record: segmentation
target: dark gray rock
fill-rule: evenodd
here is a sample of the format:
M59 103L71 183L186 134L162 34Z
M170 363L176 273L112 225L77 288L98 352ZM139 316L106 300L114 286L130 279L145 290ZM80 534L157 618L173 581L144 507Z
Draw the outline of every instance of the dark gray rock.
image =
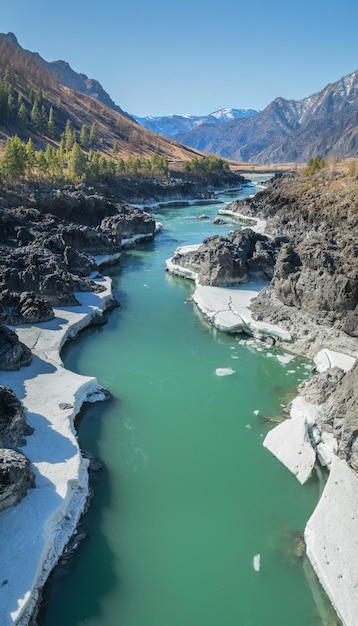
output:
M32 357L31 350L26 345L19 341L18 337L15 332L12 331L2 324L0 324L0 370L10 371L14 371L18 370L22 367L30 364Z
M0 511L14 506L25 497L29 489L35 486L34 476L31 470L29 461L22 453L11 449L4 448L0 448Z
M7 387L0 385L0 447L15 447L25 444L24 437L26 435L32 434L33 430L27 425L25 414L22 404L13 391Z
M70 225L61 227L59 233L60 238L64 246L69 246L79 251L85 252L92 255L111 254L120 250L120 243L118 249L114 246L113 242L105 233L101 231L99 225L95 228L90 226L70 224Z
M0 289L5 293L0 304L0 319L8 324L35 323L51 319L51 306L72 306L78 304L74 292L79 291L101 291L103 287L86 278L98 268L92 255L111 254L120 252L123 239L130 239L137 234L149 239L154 237L155 223L149 214L139 209L115 202L88 189L82 187L38 193L35 199L28 202L36 202L36 208L32 206L0 209L0 241L5 245L0 248ZM32 308L27 297L27 317L15 302L26 291L39 299ZM9 303L9 292L13 295Z
M136 235L143 235L149 239L153 238L155 230L155 222L149 214L139 209L122 204L120 211L115 215L105 218L101 221L100 228L101 232L105 234L113 243L116 250L120 249L121 244L123 239L130 239Z
M197 250L184 254L176 254L173 259L174 263L190 269L198 274L199 283L203 285L225 286L236 285L253 280L268 281L273 277L276 257L279 249L282 244L282 238L270 239L264 235L255 232L248 228L234 231L226 237L216 236L207 238Z
M15 325L28 323L31 324L52 320L54 316L53 310L48 301L32 292L14 293L6 289L0 290L0 320L6 324Z
M307 383L303 387L301 391L306 400L320 407L321 418L317 421L321 431L326 431L334 435L338 443L338 455L343 459L358 473L358 361L356 361L352 368L346 372L337 367L329 369L315 376Z
M335 387L334 391L328 399L323 408L325 416L325 422L332 424L339 443L339 456L347 461L351 468L358 472L358 360L355 364L341 379Z
M310 238L296 244L283 246L277 259L272 285L277 296L285 305L297 308L307 313L314 319L322 319L325 323L332 324L338 320L344 320L347 310L352 312L356 309L358 301L358 263L354 255L336 248L337 246L324 239ZM354 334L356 330L354 326L357 317L350 317L350 334Z

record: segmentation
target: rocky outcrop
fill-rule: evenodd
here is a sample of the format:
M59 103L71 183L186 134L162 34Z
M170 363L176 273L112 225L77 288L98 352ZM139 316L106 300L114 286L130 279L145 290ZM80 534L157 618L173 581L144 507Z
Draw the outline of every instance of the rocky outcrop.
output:
M0 447L14 448L25 444L24 436L33 433L32 429L27 425L24 410L22 404L13 391L7 387L0 385Z
M152 239L155 232L155 223L149 214L137 208L124 205L121 209L121 214L105 218L101 221L100 230L104 233L117 249L120 247L123 240L131 239L135 236L140 235L144 238Z
M15 505L25 496L29 488L34 487L34 477L28 460L20 451L13 449L25 444L24 436L32 434L33 430L27 425L25 414L22 404L10 388L0 385L0 511Z
M232 231L226 238L219 236L215 236L205 239L198 249L183 254L179 252L172 258L172 264L189 269L197 275L198 282L202 285L224 286L237 285L253 280L267 281L272 279L277 255L280 248L285 239L279 238L272 239L248 229Z
M4 288L0 293L0 320L6 324L15 325L27 323L33 324L53 319L54 315L52 308L47 300L45 300L33 292L14 293Z
M321 174L307 180L299 174L281 175L275 177L267 189L244 201L232 203L229 207L231 211L267 219L266 231L272 235L282 234L289 237L289 243L282 246L278 255L271 286L263 291L253 304L252 309L256 317L286 327L291 325L300 340L307 336L307 327L314 327L319 335L322 326L344 343L349 343L349 339L358 336L358 248L354 234L358 226L358 213L355 201L356 181L343 173L332 175ZM297 315L300 320L301 334L297 324Z
M20 367L27 366L30 364L32 357L31 350L24 344L20 342L15 332L12 331L2 324L0 324L0 370L7 371L16 371L20 369ZM1 435L1 429L0 431L0 437Z
M27 493L30 488L34 487L34 476L31 470L28 459L20 452L10 449L4 448L0 448L0 511L16 505Z
M358 332L356 312L358 297L358 264L352 244L349 242L341 247L330 241L318 236L313 236L308 239L302 240L295 245L287 244L282 247L278 256L271 286L276 296L284 305L299 310L318 323L330 325L344 324L348 327L346 316L349 311L352 315L349 319L350 334L354 336ZM255 303L256 311L260 303Z
M101 290L100 286L87 277L98 268L92 255L118 255L123 243L135 237L151 239L154 235L155 223L149 214L139 209L117 203L107 197L96 194L93 189L86 189L82 186L74 188L38 192L36 196L27 198L28 206L11 206L17 198L5 197L7 206L0 210L0 240L3 245L0 249L0 320L9 324L36 323L53 318L52 306L70 306L78 304L75 292Z
M354 471L358 472L358 394L357 390L358 370L358 360L345 374L340 368L334 368L314 377L304 388L302 393L307 400L319 406L320 419L318 421L318 425L321 431L332 434L338 442L338 456L347 462Z

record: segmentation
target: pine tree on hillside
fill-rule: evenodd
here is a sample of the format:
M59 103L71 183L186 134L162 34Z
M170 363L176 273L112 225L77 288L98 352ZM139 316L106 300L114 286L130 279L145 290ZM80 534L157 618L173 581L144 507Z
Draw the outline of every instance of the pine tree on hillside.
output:
M26 108L23 102L22 101L20 105L18 108L17 118L17 122L20 128L25 128L27 125L27 113Z
M98 133L96 125L94 121L91 126L89 139L90 141L90 145L93 146L97 144L98 140Z
M41 127L41 114L39 104L37 100L35 99L31 112L30 118L31 120L31 124L35 130L39 131Z
M47 130L49 137L54 138L55 138L56 132L56 123L55 123L53 107L51 106L50 108L48 120L47 125Z
M36 165L36 153L35 151L33 142L31 138L30 137L26 145L26 153L27 173L30 178Z
M1 162L2 167L2 171L5 175L5 179L16 180L23 176L26 172L27 156L26 146L17 135L15 135L7 140L3 158Z
M90 142L90 135L87 127L84 123L81 128L79 141L82 148L86 150L89 146Z

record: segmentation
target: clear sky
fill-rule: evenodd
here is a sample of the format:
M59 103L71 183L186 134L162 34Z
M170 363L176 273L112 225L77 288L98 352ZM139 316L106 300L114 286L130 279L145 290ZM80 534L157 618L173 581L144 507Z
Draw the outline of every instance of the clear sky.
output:
M98 80L116 103L127 112L140 116L179 113L207 114L225 107L250 107L262 109L277 96L298 100L317 92L328 84L358 69L358 0L343 0L339 3L328 0L303 0L294 3L287 0L258 1L224 0L212 3L208 0L183 0L175 2L160 0L65 0L10 0L1 8L0 33L14 32L22 48L37 52L48 61L65 60L76 70Z

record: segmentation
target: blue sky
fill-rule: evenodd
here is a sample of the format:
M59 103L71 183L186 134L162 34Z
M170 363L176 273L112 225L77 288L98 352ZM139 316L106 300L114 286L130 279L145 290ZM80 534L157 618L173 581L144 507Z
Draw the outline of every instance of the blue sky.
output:
M202 0L183 0L179 2L118 0L62 0L54 3L47 0L13 0L1 8L0 32L14 32L23 48L38 52L48 61L62 59L68 61L74 69L100 81L115 102L125 110L139 116L178 113L206 114L225 107L252 107L262 109L276 97L299 100L320 90L326 85L358 69L358 1L344 0L339 3L320 0L303 0L299 3L278 0L273 2L229 0L213 3Z

